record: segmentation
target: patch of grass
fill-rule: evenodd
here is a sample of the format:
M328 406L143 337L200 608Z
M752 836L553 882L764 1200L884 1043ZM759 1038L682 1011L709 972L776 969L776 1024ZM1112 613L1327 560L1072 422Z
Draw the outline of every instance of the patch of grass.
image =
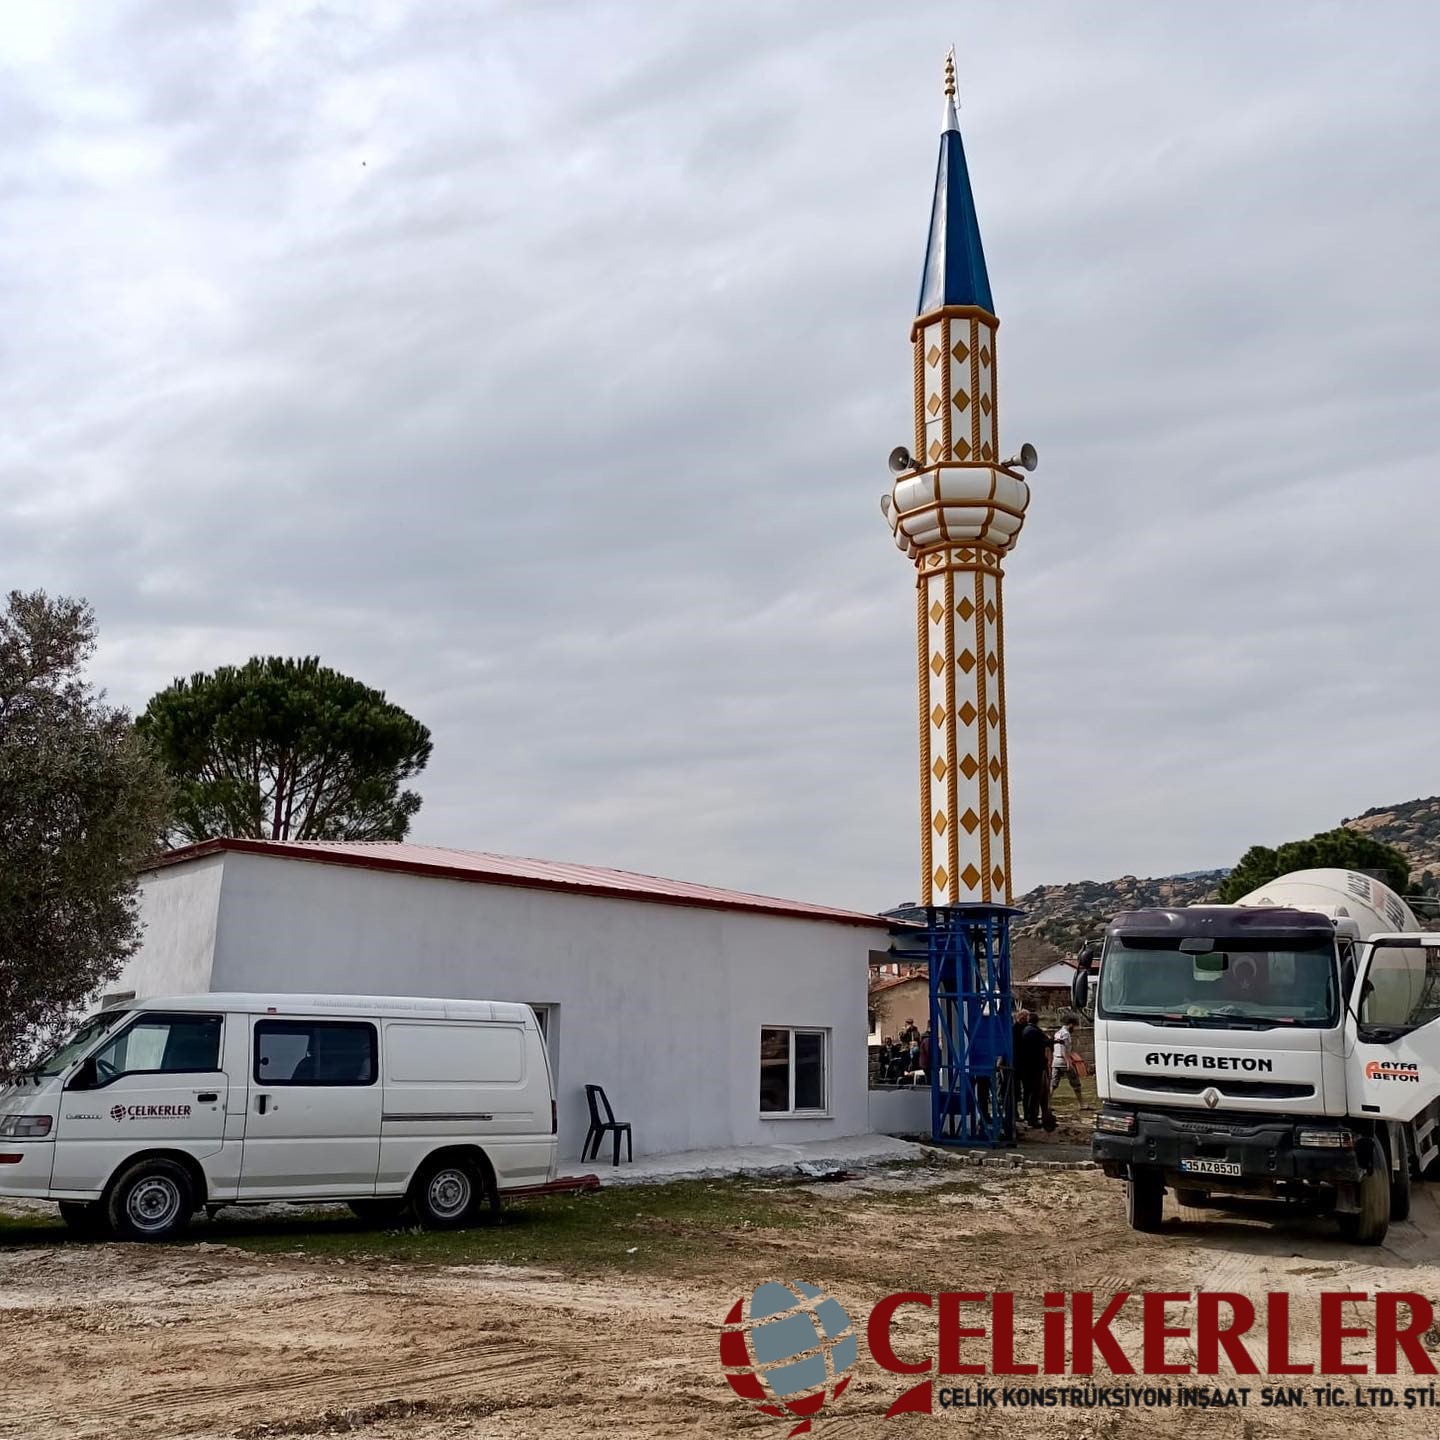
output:
M760 1188L739 1180L616 1188L589 1195L536 1197L507 1203L501 1221L458 1231L424 1231L417 1228L374 1229L340 1213L298 1212L295 1217L268 1215L251 1217L241 1208L224 1211L213 1224L196 1227L193 1236L257 1253L282 1253L333 1259L359 1258L417 1264L506 1264L588 1273L605 1270L669 1271L688 1268L730 1250L749 1246L770 1232L793 1230L817 1222L824 1204L794 1188Z
M66 1233L66 1228L60 1219L58 1209L48 1206L38 1213L28 1213L0 1212L0 1248L40 1243L45 1244L52 1243Z
M978 1179L963 1179L906 1191L902 1190L880 1192L870 1197L874 1203L890 1208L909 1209L923 1209L935 1205L940 1197L972 1195L982 1191L982 1181ZM1004 1177L998 1174L987 1176L986 1180L992 1183Z
M221 1244L252 1252L344 1261L354 1259L415 1264L505 1264L588 1274L607 1270L690 1271L721 1256L763 1246L765 1237L824 1221L825 1203L797 1188L737 1180L604 1189L589 1195L533 1197L506 1203L502 1219L457 1231L425 1231L411 1224L385 1229L356 1219L342 1208L259 1210L238 1206L224 1209L212 1220L198 1218L177 1246L199 1243ZM0 1215L0 1248L90 1243L72 1236L54 1210L33 1215Z

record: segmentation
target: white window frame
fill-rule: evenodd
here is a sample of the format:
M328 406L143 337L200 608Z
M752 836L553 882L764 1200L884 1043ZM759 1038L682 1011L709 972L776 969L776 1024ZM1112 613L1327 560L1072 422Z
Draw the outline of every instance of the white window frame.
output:
M763 1035L765 1031L782 1031L788 1033L788 1092L789 1108L782 1110L758 1110L761 1120L803 1120L831 1118L831 1068L832 1034L830 1026L767 1024L761 1025L761 1046L763 1051ZM796 1035L819 1035L821 1042L821 1056L823 1093L821 1107L817 1109L795 1109L796 1060L797 1054ZM757 1054L757 1080L761 1056Z

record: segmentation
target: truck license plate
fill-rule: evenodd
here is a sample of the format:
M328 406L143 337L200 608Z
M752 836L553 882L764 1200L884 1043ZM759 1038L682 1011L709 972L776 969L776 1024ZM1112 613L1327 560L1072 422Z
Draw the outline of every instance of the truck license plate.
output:
M1201 1158L1182 1158L1178 1164L1182 1173L1233 1176L1242 1175L1242 1165L1238 1162Z

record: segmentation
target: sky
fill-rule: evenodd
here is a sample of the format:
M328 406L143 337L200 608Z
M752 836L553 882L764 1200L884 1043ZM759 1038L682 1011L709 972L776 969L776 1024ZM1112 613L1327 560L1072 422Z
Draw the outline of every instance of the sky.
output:
M1031 507L1005 581L1010 760L1017 885L1225 866L1250 845L1304 836L1372 806L1440 791L1435 596L1440 505L1440 10L1426 4L1176 3L559 3L52 2L7 7L0 29L0 587L86 595L99 614L95 679L132 710L176 677L261 654L311 654L385 692L433 730L415 840L603 865L873 910L916 898L919 866L913 574L879 514L888 451L912 437L910 342L941 123L943 53L956 45L963 129L997 311L1006 448L1039 447Z

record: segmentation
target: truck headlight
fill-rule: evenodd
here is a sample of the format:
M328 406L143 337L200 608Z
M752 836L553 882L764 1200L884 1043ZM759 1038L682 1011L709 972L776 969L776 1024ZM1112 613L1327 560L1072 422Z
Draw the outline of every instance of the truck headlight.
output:
M1301 1129L1296 1131L1296 1145L1303 1148L1319 1148L1354 1149L1355 1137L1350 1131L1339 1129Z
M6 1114L0 1116L0 1137L21 1138L42 1138L49 1134L53 1125L53 1118L47 1115Z
M1095 1118L1094 1127L1097 1132L1116 1134L1133 1134L1136 1127L1136 1118L1133 1113L1123 1112L1102 1112Z

